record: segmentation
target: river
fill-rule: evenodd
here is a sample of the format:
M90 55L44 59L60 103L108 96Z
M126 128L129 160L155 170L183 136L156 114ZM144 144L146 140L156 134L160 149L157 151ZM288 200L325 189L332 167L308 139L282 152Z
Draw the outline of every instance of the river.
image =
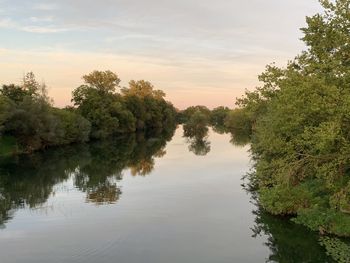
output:
M270 216L257 206L251 196L244 188L242 178L251 168L248 146L238 146L230 143L231 136L211 131L204 147L194 148L183 135L181 125L172 137L146 138L142 134L101 142L51 149L41 153L0 160L0 263L92 262L143 263L195 263L314 262L332 262L318 243L318 235L288 220Z

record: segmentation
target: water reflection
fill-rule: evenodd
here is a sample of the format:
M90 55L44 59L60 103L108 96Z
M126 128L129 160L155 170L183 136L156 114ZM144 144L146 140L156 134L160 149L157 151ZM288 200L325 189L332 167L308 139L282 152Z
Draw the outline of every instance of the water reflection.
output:
M188 149L196 155L200 156L204 156L209 153L211 148L210 143L207 139L208 138L203 138L197 139L199 138L188 139L189 144Z
M310 231L304 227L296 224L285 218L273 216L267 213L262 208L257 208L253 213L255 216L255 225L252 229L253 233L253 237L264 235L267 236L267 241L263 244L268 247L270 251L270 254L266 261L267 262L300 263L301 262L316 263L325 262L323 263L334 262L326 254L324 248L319 243L319 238L318 234Z
M52 149L40 153L3 159L0 160L0 226L4 226L13 216L14 211L24 207L35 208L44 204L53 192L54 186L71 178L73 179L75 187L86 194L86 201L97 205L114 203L118 201L122 192L118 184L122 177L122 170L129 168L133 176L140 175L145 176L153 170L154 164L154 158L164 156L166 143L173 137L174 130L159 134L133 134L125 137L92 143Z
M238 131L230 131L231 138L230 143L234 145L235 146L242 147L248 145L250 142L250 138L249 134L240 132Z
M209 153L211 148L211 144L209 140L208 139L208 135L209 129L207 125L203 125L198 125L194 127L190 125L184 125L183 128L183 135L187 140L188 145L189 143L188 149L196 155L200 156L204 156Z
M71 217L64 221L51 222L33 219L39 227L31 232L20 241L2 239L2 262L17 262L9 259L11 255L21 252L19 257L26 258L25 262L39 262L38 255L43 255L43 259L52 257L58 262L64 262L78 250L96 252L96 258L84 255L76 262L113 262L116 258L121 262L279 262L287 263L302 262L333 262L326 255L324 248L319 245L317 234L287 220L269 215L256 205L249 206L249 198L240 186L240 176L246 169L246 149L230 146L228 134L220 135L210 133L211 145L208 140L208 131L200 135L179 130L173 144L169 145L167 159L158 167L162 174L155 173L146 180L132 180L120 203L112 209L100 205L117 203L122 196L121 182L125 169L129 169L132 176L147 176L155 167L155 159L166 155L165 146L172 137L173 131L166 134L136 134L123 138L49 150L44 152L0 161L0 224L8 226L7 230L1 230L1 234L12 236L27 218L17 213L17 219L9 223L16 210L23 208L37 208L48 204L47 199L58 189L56 185L71 179L76 188L84 193L85 199L90 205L84 204L86 210L79 210L80 206L74 205L74 195L63 203L70 207L60 207L66 212L75 209L75 218ZM189 148L193 153L203 155L212 150L212 155L200 158L187 152L187 146L182 145L184 135L188 135ZM243 145L245 140L239 141L241 137L235 134L230 138L235 138L235 145ZM27 254L18 249L23 241L27 251L35 250ZM135 253L134 247L142 248L143 253ZM62 233L62 229L71 229L66 233ZM130 187L136 183L140 184L135 188ZM32 230L31 224L24 228ZM126 196L133 191L135 195ZM50 219L55 219L55 215L51 215ZM100 259L107 255L107 260Z

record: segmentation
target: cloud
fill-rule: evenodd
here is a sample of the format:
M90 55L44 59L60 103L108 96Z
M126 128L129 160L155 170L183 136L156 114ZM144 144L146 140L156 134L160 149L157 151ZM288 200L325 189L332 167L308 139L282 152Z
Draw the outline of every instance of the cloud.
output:
M265 66L260 59L252 58L248 61L237 60L236 63L224 63L220 61L214 61L203 58L189 61L184 57L179 57L172 63L165 58L159 58L142 56L120 55L105 53L79 52L71 52L63 50L20 50L8 49L1 53L0 68L0 79L6 83L16 82L23 72L33 71L39 79L43 78L50 88L49 93L54 99L57 106L64 106L70 103L72 90L81 84L81 76L96 69L101 70L109 69L119 74L123 81L121 85L126 85L130 79L145 79L151 81L156 87L164 90L167 94L167 99L173 102L178 108L183 108L193 104L205 104L212 108L221 104L233 106L234 98L243 94L245 88L253 88L257 83L256 75L262 71Z
M58 9L58 5L54 3L46 3L42 2L44 3L38 3L33 5L32 9L36 10L47 11L57 10Z
M294 57L304 46L299 40L301 34L299 30L305 23L305 15L314 13L319 10L318 0L271 0L267 1L257 0L244 1L238 0L151 0L144 1L136 0L53 0L49 1L37 0L1 0L1 9L6 16L0 20L0 27L8 30L0 30L0 57L0 76L3 80L14 81L22 72L32 70L43 76L52 87L51 92L60 106L70 101L70 89L79 84L81 75L95 69L110 69L121 73L123 79L142 78L152 81L167 92L171 100L179 107L204 100L209 105L231 103L233 98L247 88L256 86L256 76L263 70L265 65L273 61L284 62ZM213 99L207 102L206 96Z
M69 31L74 30L71 28L57 28L53 26L18 26L17 29L27 32L36 33L53 33Z
M46 24L48 25L23 25L15 22L11 19L9 18L5 18L1 20L0 21L0 28L12 29L33 33L53 33L70 31L74 30L78 30L77 28L67 27L66 28L62 27L57 27L54 25ZM43 18L43 20L41 20L38 18L34 18L34 20L33 17L29 19L36 22L43 21L45 21L43 22L49 21L48 18Z
M55 17L51 16L37 17L34 16L29 18L30 21L35 23L46 22L53 22L54 18Z
M13 28L15 27L15 23L9 18L3 18L5 19L1 19L0 22L0 28Z

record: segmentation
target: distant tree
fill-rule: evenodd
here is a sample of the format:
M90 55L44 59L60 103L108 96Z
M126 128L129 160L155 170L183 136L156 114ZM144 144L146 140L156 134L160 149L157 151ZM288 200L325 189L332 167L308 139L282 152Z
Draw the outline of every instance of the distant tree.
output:
M73 91L73 96L72 100L80 113L91 122L91 136L94 138L104 138L114 134L126 132L132 132L136 129L134 128L135 119L130 111L127 110L120 95L115 93L116 88L119 84L120 80L116 74L109 71L94 71L87 75L83 76L85 83Z
M37 81L33 72L29 72L23 77L23 81L22 88L27 92L29 96L33 96L39 94L41 90L40 84Z
M29 96L30 96L30 93L23 88L23 86L13 85L15 84L12 84L8 85L3 85L0 91L3 96L6 97L11 100L15 103L17 103L21 101L23 101L24 97Z
M224 120L224 124L226 128L230 131L234 133L236 132L240 133L244 133L248 135L248 136L251 135L252 131L251 122L245 109L239 109L239 108L233 110L229 112Z
M19 143L24 146L25 150L30 152L51 145L55 145L57 142L57 129L59 120L51 113L50 106L46 101L39 99L33 99L30 97L25 97L22 101L17 104L10 117L5 125L5 132L16 137Z
M57 133L58 140L57 144L61 145L66 144L70 144L76 142L85 142L89 140L91 126L90 122L75 111L64 109L53 109L53 113L55 117L57 117L59 121Z
M165 97L165 93L163 91L159 90L154 90L154 87L150 82L143 80L136 81L132 80L129 83L129 87L127 88L123 87L121 91L124 96L136 96L140 98L151 97L157 99L162 99Z
M106 71L94 71L87 75L84 75L83 78L86 84L87 85L91 88L93 88L101 92L112 93L114 93L120 82L118 75L108 70Z
M194 138L194 137L198 138L202 138L206 136L207 136L209 129L208 130L209 121L209 117L204 114L199 110L197 110L197 111L193 113L189 120L185 123L183 127L184 129L184 135L185 137Z
M127 107L133 114L136 118L136 126L138 130L147 129L152 129L159 130L170 126L174 126L176 121L176 111L172 104L164 100L165 94L162 90L155 90L153 85L149 82L144 80L136 81L133 80L129 82L129 88L123 88L122 93Z
M191 116L189 120L183 125L184 135L188 139L189 145L189 150L198 155L206 155L210 150L210 143L207 139L209 130L208 126L209 124L209 117L203 113L198 109Z
M75 113L54 108L51 104L51 101L47 94L46 84L39 84L36 80L34 74L31 72L25 75L22 85L3 85L1 89L0 102L0 126L3 134L14 138L24 151L30 152L50 146L66 144L77 142L86 141L90 132L90 123L81 116Z
M230 112L231 111L228 107L220 106L211 111L210 118L210 123L214 126L224 126L225 122L225 120L227 116Z
M199 105L195 106L191 106L182 111L178 113L178 121L181 123L185 123L190 119L193 114L197 112L202 112L200 113L204 114L209 120L211 111L205 106Z
M16 104L7 97L2 95L0 95L0 135L1 137L1 133L4 128L4 126L6 123L11 117L12 116L15 105Z

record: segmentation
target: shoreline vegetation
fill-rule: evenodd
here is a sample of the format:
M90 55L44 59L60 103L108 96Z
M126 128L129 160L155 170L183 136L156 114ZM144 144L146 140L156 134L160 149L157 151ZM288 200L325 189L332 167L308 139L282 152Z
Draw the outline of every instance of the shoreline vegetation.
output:
M116 74L110 71L94 71L87 75L83 76L84 83L73 91L72 101L74 105L61 109L54 107L52 101L47 95L45 84L39 84L32 72L26 74L21 85L3 85L0 91L0 156L24 153L29 153L51 147L86 142L92 140L105 139L109 137L140 132L160 134L166 130L172 130L176 125L176 110L172 104L164 99L165 93L159 90L155 90L151 83L143 80L129 82L129 87L120 88L120 92L115 92L119 86L120 80Z
M304 35L302 39L307 49L290 61L286 67L278 67L274 64L268 65L259 78L263 85L251 92L247 91L243 97L237 100L237 109L230 113L227 124L237 131L244 131L250 134L251 153L254 164L253 172L248 175L250 189L255 192L258 204L270 214L291 217L293 222L304 225L320 234L320 244L324 246L330 256L338 262L350 262L350 243L348 239L341 239L350 237L350 70L350 0L320 0L324 12L306 18L307 26L301 29Z
M260 207L272 215L283 216L320 234L320 243L332 258L339 262L350 262L350 245L347 239L350 234L350 0L339 0L333 1L319 0L325 11L306 19L307 26L301 29L307 49L290 61L286 67L279 67L274 64L268 65L259 78L263 85L237 99L236 109L221 106L211 110L204 106L193 106L181 111L165 100L165 92L155 89L151 83L146 81L130 81L128 87L120 88L120 80L116 74L110 71L95 71L83 77L84 84L74 90L72 100L74 106L62 109L54 108L46 93L46 86L36 81L33 73L29 73L24 77L22 85L3 85L0 91L0 156L15 153L28 153L49 147L106 138L138 132L161 133L174 130L177 124L183 124L184 134L189 143L189 149L198 155L205 155L211 150L208 139L208 126L212 126L217 133L232 133L231 143L238 146L250 144L254 164L253 171L247 177L249 181L249 190L253 192Z

